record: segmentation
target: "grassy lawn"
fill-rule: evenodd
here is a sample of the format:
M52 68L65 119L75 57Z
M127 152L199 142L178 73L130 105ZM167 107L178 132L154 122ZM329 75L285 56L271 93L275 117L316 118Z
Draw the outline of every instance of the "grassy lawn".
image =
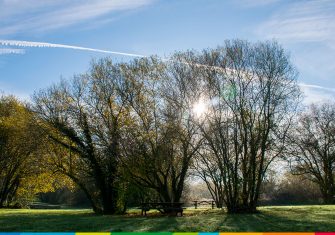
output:
M205 231L247 231L251 232L262 231L307 231L311 232L320 231L335 231L335 206L273 206L271 207L259 207L260 212L256 214L247 214L231 215L217 209L186 209L183 217L174 217L162 216L158 213L154 212L150 213L147 218L140 216L138 211L130 211L129 215L117 216L107 216L95 215L91 210L85 209L77 210L73 209L63 210L49 210L7 209L0 209L0 230L3 231L77 231L134 231L138 232L155 231L167 231L171 232L180 231L196 232Z

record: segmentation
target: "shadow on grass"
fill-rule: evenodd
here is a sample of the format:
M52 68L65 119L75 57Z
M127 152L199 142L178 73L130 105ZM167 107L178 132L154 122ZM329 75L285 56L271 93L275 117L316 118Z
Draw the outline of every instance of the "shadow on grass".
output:
M223 232L241 232L245 231L252 232L287 232L291 231L300 232L331 231L335 230L334 214L330 217L326 218L322 218L316 221L315 218L309 217L308 213L305 215L295 212L295 216L291 217L287 217L287 214L281 215L278 213L273 214L266 212L261 212L256 214L235 214L217 213L178 218L161 218L159 221L155 220L152 221L151 225L146 227L146 231L169 231L174 232L178 231L183 232L197 231L210 232L218 231Z
M228 214L217 224L216 231L226 231L239 232L243 231L256 232L287 232L291 231L298 232L304 232L327 231L334 231L335 227L334 221L330 218L324 221L316 221L305 215L298 213L294 216L291 213L288 217L286 213L282 215L278 213L272 214L274 213L260 212L262 213L252 214L238 215Z
M244 231L261 232L292 231L301 232L306 231L310 232L321 231L335 231L335 208L320 207L300 208L275 208L270 208L262 209L260 213L254 214L228 214L222 211L203 211L187 213L183 217L155 216L144 217L140 216L122 216L96 215L85 210L73 210L58 212L50 212L36 211L23 213L19 211L15 212L0 212L0 231L40 231L102 231L122 232L129 231L146 232L151 231L188 232L197 231L195 232L218 231L223 232L227 231L238 232Z

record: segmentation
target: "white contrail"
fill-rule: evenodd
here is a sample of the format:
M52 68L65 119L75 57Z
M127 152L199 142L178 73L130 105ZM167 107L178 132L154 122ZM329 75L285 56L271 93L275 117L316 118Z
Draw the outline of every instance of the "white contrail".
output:
M42 42L23 41L15 40L0 40L0 45L9 46L28 47L39 47L58 48L62 48L78 50L90 51L103 53L121 55L125 56L138 57L145 57L147 56L143 55L128 53L113 51L97 49L84 47L74 46L70 45L58 44Z
M62 44L58 44L42 42L25 41L15 40L0 40L0 45L8 46L27 47L40 47L57 48L61 48L79 50L98 52L103 53L120 55L134 57L139 57L144 58L148 56L138 54L128 53L113 51L91 48L76 46ZM233 72L234 70L227 68L225 69L218 66L207 65L203 64L196 63L192 63L185 61L179 61L168 59L162 59L163 61L173 63L178 63L212 70L224 71L229 72ZM0 54L25 54L25 49L7 48L0 48ZM297 84L301 87L311 88L324 90L330 92L335 92L335 89L331 88L328 88L316 85L302 83Z
M10 48L0 48L0 55L5 54L24 54L25 52L25 50L24 49Z
M318 89L330 92L335 92L335 89L334 88L330 88L317 85L308 84L302 83L297 84L299 85L299 86L304 88L305 87L307 88Z
M18 40L0 40L0 45L8 46L27 47L40 47L57 48L61 48L79 50L91 51L110 54L123 55L123 56L140 57L144 58L148 56L137 54L120 52L114 51L104 50L92 48L83 47L70 45L61 44L57 44L44 42L42 42L24 41ZM168 62L175 62L188 65L192 65L198 67L222 71L223 69L219 67L215 66L206 65L195 63L191 63L184 61L176 61L168 59L162 59L163 61ZM21 49L16 49L19 50Z
M61 48L79 50L90 51L111 54L126 56L144 58L148 56L138 54L128 53L113 51L91 48L76 46L62 44L58 44L42 42L25 41L15 40L0 40L0 45L6 46L29 47L40 47L57 48ZM170 63L178 63L196 67L201 68L220 71L230 72L234 72L234 69L225 68L225 69L218 66L209 65L196 63L192 63L185 61L179 61L168 59L163 59L161 60ZM306 88L317 89L329 92L335 93L335 89L333 88L324 87L316 85L301 83L297 84L302 88ZM0 54L24 54L26 50L15 48L0 48Z

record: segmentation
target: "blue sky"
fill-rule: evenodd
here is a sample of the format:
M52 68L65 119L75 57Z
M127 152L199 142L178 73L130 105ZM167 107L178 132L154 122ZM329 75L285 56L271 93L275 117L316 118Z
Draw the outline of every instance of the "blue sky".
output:
M33 92L60 80L60 77L69 78L76 74L86 72L92 59L108 56L119 61L127 60L132 57L71 48L57 48L37 43L42 42L144 55L156 54L160 56L166 56L177 50L199 49L218 46L228 39L238 38L253 41L277 39L289 53L299 72L299 83L306 96L305 103L335 98L335 1L331 0L171 0L31 0L0 0L0 90L6 94L14 94L23 99L28 99ZM31 43L23 43L17 41L28 41Z

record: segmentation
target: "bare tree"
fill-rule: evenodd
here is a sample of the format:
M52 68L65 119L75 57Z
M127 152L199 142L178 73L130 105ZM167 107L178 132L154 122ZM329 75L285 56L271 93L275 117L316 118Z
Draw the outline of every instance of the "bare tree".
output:
M223 208L224 204L224 192L225 188L224 188L222 175L217 160L213 154L207 154L203 152L201 154L197 154L197 157L194 162L193 167L196 176L200 177L206 184L209 192L210 192L211 196L215 202L217 208Z
M298 123L292 132L290 143L289 159L291 164L292 172L295 174L300 174L305 176L319 186L325 203L329 203L333 204L335 201L335 183L334 179L335 175L335 103L325 103L320 105L313 105L309 106L308 110L301 114L299 117Z
M257 204L260 194L260 188L269 164L282 153L288 130L298 102L299 92L296 82L296 72L283 49L276 42L269 42L252 44L245 41L236 40L226 42L224 46L213 50L205 50L202 54L195 56L184 55L184 60L188 66L193 65L194 70L198 70L201 76L197 78L202 80L203 99L206 100L207 111L199 124L202 134L206 141L204 146L199 153L205 155L213 155L205 160L214 162L209 163L218 167L207 167L207 175L213 175L212 183L218 180L214 177L219 176L223 186L223 200L229 212L234 213L256 211Z
M63 82L35 95L34 109L42 120L53 144L57 169L67 175L81 187L91 201L94 209L106 213L116 213L120 181L126 172L137 185L155 190L161 201L176 202L180 200L189 168L197 155L198 159L195 165L203 177L207 177L208 186L214 186L212 192L219 206L224 203L230 212L254 212L256 208L262 182L269 165L273 160L282 154L287 135L299 96L299 91L295 81L296 73L283 49L275 42L250 44L246 41L226 41L223 47L198 53L193 51L174 54L170 60L163 62L154 57L137 60L129 63L113 64L107 59L93 64L91 71L68 82Z
M132 71L133 81L137 81L137 88L131 90L136 93L131 94L129 102L132 107L132 115L133 125L127 131L128 135L127 140L123 141L125 154L125 167L128 168L133 180L139 185L145 188L155 189L160 201L167 202L179 202L183 192L185 179L186 179L191 161L195 154L201 140L196 138L197 128L190 119L189 108L188 92L183 85L187 81L187 76L177 76L180 72L177 65L168 66L162 62L154 61L154 63L149 63L143 60L132 64L130 71Z

